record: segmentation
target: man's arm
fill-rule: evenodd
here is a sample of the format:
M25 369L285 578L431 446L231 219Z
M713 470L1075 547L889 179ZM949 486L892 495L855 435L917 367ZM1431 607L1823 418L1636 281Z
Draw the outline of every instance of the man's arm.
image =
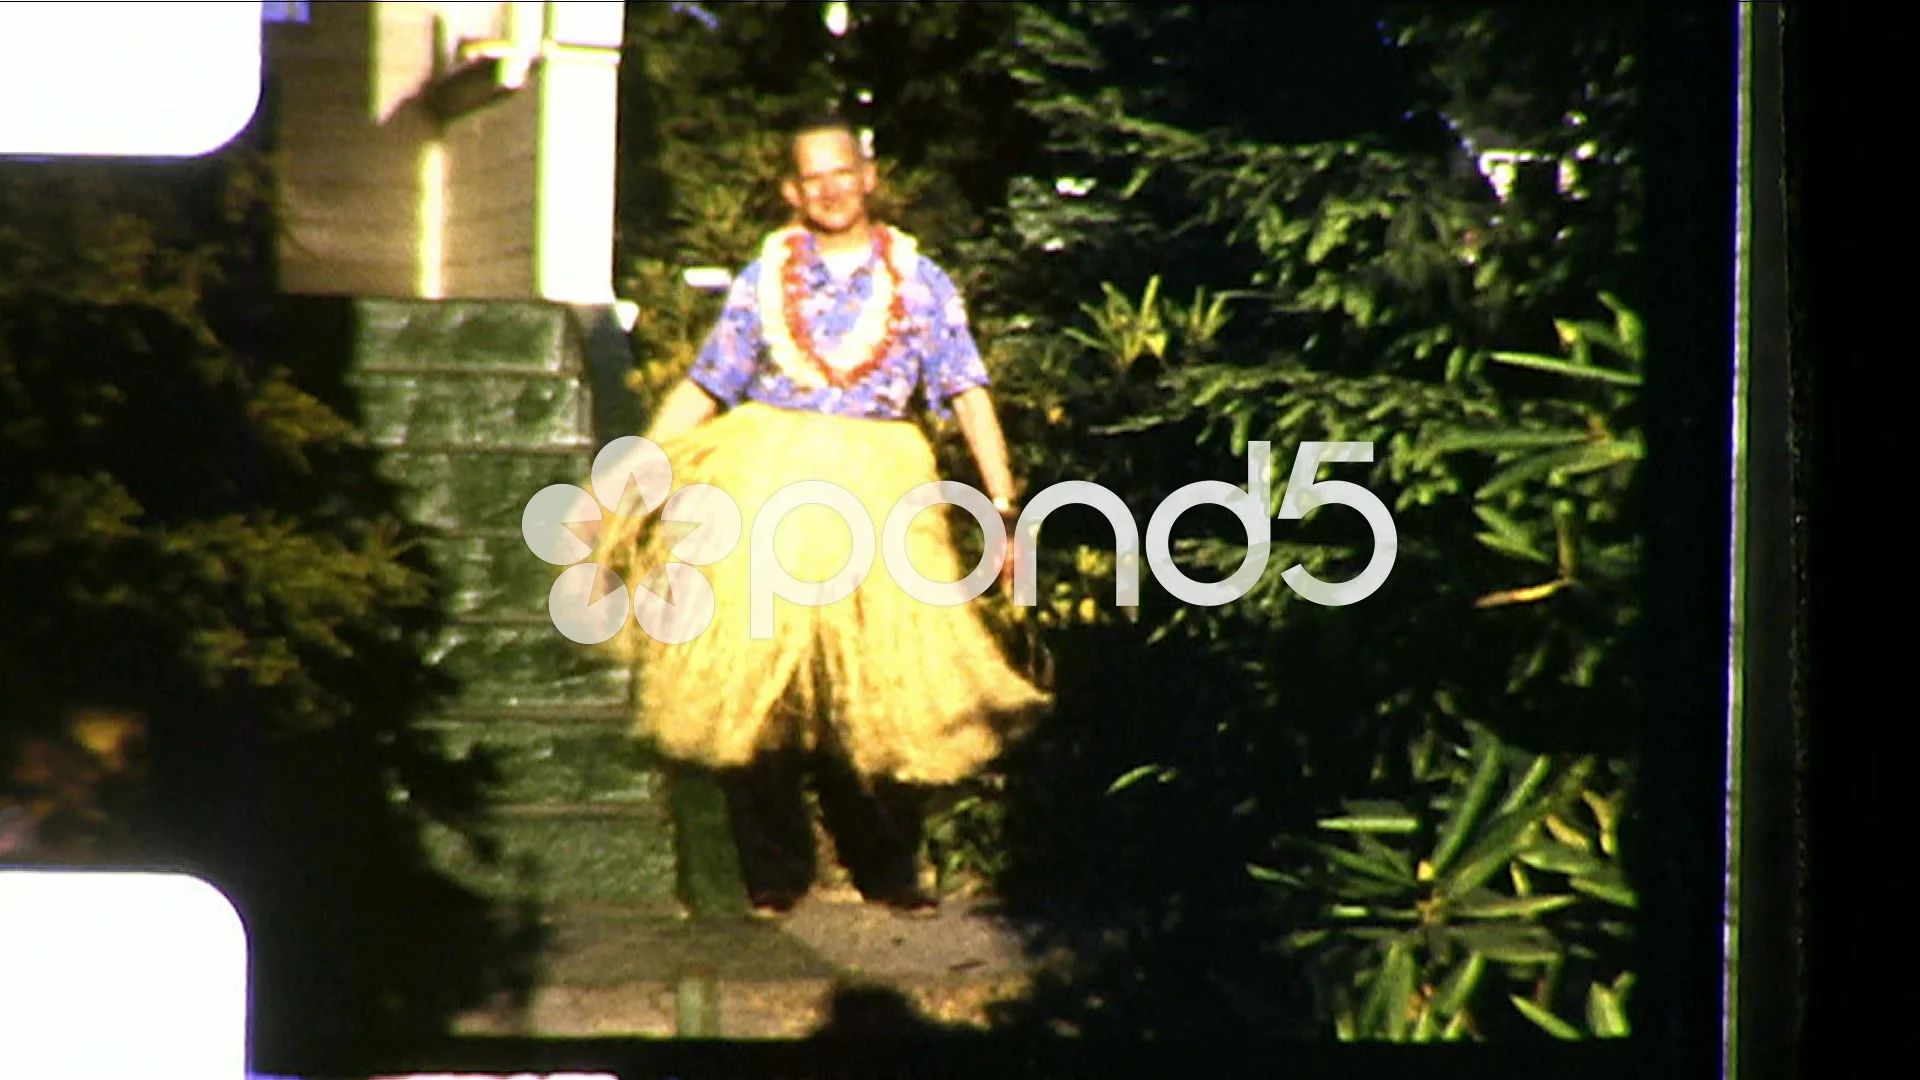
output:
M988 387L988 374L971 332L964 299L945 273L929 262L922 262L921 271L930 294L930 342L922 374L929 406L939 415L948 407L959 421L990 498L1001 504L1004 513L1016 496L1005 440Z
M1018 517L1017 496L1004 437L990 393L984 386L976 386L961 392L952 400L953 408L979 469L989 497L994 501L1006 525L1011 544L1002 563L999 578L1001 588L1011 594L1022 541L1015 533L1014 525Z
M1001 566L1000 581L1004 590L1012 587L1021 540L1012 533L1017 516L1017 492L1011 471L1008 451L988 385L988 374L970 330L964 300L946 275L928 262L922 264L932 296L933 328L923 376L929 404L938 415L948 406L959 422L990 498L996 504L1013 544Z
M990 393L985 387L973 387L958 394L953 400L953 407L987 490L987 495L1004 509L1013 506L1016 494L1004 437Z
M671 440L697 427L714 416L718 409L719 401L691 379L684 379L668 394L644 438L657 443Z

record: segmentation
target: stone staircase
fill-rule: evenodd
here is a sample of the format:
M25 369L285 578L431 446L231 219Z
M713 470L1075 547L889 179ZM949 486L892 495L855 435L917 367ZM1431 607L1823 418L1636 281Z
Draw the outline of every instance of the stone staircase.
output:
M444 869L506 901L516 886L528 886L544 908L588 901L665 915L678 913L674 819L666 771L627 736L629 676L554 632L545 608L554 570L531 555L520 532L526 500L551 483L578 482L589 474L596 443L582 335L570 309L544 304L356 300L348 388L356 399L363 435L382 452L381 471L404 492L403 512L435 535L430 552L446 586L448 624L428 659L460 687L455 706L430 722L457 755L480 748L498 759L504 785L497 811L507 871L483 867L446 836L428 841Z
M381 451L384 475L403 490L405 513L435 534L431 553L447 587L448 624L429 660L460 686L455 704L428 722L456 755L480 750L498 760L504 785L493 814L506 859L484 866L449 834L426 837L439 869L508 905L530 895L542 913L550 948L532 1000L474 1012L456 1025L461 1034L795 1037L821 1026L835 987L878 980L930 1018L962 1023L1019 984L1025 970L1010 933L963 905L951 905L935 920L909 920L859 904L854 896L817 896L778 926L748 921L720 793L704 776L671 768L630 736L630 677L555 632L546 612L554 570L529 552L519 530L526 501L546 485L584 482L599 445L638 426L620 382L629 360L617 328L564 307L537 303L352 300L345 381L365 436Z

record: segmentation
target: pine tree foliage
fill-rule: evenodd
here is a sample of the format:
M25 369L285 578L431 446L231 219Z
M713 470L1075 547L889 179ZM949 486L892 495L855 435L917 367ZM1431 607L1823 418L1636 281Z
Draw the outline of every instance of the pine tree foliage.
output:
M1211 610L1146 596L1136 630L1163 664L1217 672L1234 685L1181 702L1164 738L1117 739L1093 720L1085 739L1137 743L1149 764L1108 756L1120 777L1104 807L1149 831L1156 811L1248 847L1286 921L1320 919L1339 893L1298 845L1353 799L1457 800L1470 777L1416 768L1408 750L1472 757L1476 725L1511 755L1606 753L1616 765L1633 737L1637 531L1631 508L1640 447L1632 393L1646 349L1629 297L1638 190L1631 145L1635 13L1594 10L1560 22L1480 9L1366 9L1264 15L1207 5L1024 5L1010 69L1027 84L1026 106L1047 125L1052 172L1013 189L999 269L1018 353L1006 379L1023 466L1035 484L1090 478L1122 494L1142 522L1163 495L1198 479L1244 480L1247 443L1272 443L1277 510L1294 448L1306 440L1371 442L1373 466L1332 466L1320 476L1363 484L1393 509L1400 549L1388 586L1354 609L1304 604L1278 573L1296 562L1325 581L1351 578L1368 560L1369 532L1352 511L1323 508L1303 523L1277 522L1268 570L1244 600ZM1274 971L1224 963L1196 974L1194 1005L1154 1016L1168 1028L1219 1023L1213 1014L1298 1016ZM1194 514L1174 530L1183 568L1199 581L1223 578L1247 557L1244 533L1222 515ZM1312 42L1326 42L1384 92L1341 109L1300 106L1317 84ZM1310 981L1313 1012L1363 1037L1410 1038L1418 1007L1343 1013L1323 967ZM1451 960L1375 941L1348 959L1358 978L1440 977ZM1110 577L1061 576L1060 623L1113 624ZM1176 911L1210 871L1184 864L1115 918L1151 925ZM1503 197L1478 171L1477 153L1508 148L1541 154ZM1493 1023L1576 1007L1578 980L1510 1008ZM1064 548L1112 542L1092 515L1048 529ZM1575 60L1547 74L1498 62L1525 49ZM1100 985L1140 969L1138 937ZM1480 838L1511 862L1527 847L1514 837ZM1063 628L1048 639L1056 650L1078 650L1083 631ZM1211 729L1217 756L1171 734ZM1139 891L1116 872L1093 878L1114 892ZM1265 916L1229 911L1256 938ZM1214 92L1201 73L1222 72L1232 92ZM1404 888L1422 896L1439 885L1410 875ZM1531 934L1561 912L1539 904ZM1162 924L1143 939L1186 940ZM1068 994L1056 1007L1090 1021ZM1412 825L1433 843L1437 820Z
M217 883L246 915L254 955L255 1060L434 1034L449 1015L518 977L510 919L430 868L419 842L422 824L437 820L479 840L488 763L452 758L418 724L447 688L424 662L442 610L439 583L350 419L326 402L332 388L292 369L263 245L274 229L272 175L250 132L235 148L178 166L13 162L0 172L0 593L9 605L0 643L0 822L34 818L29 842L4 857L62 861L98 859L187 870Z
M349 710L345 701L303 665L305 656L349 658L353 637L431 599L430 579L398 560L400 523L394 516L362 515L340 495L315 491L316 460L341 449L352 431L347 421L293 382L285 369L237 356L208 321L206 290L245 266L156 191L98 172L48 168L9 176L0 296L5 322L0 387L4 387L8 596L20 599L8 633L14 644L81 639L109 651L124 639L176 639L174 657L209 688L236 681L285 696L284 720L299 724L329 724ZM229 189L218 226L237 229L252 208L243 189ZM259 181L251 172L236 172L234 186Z

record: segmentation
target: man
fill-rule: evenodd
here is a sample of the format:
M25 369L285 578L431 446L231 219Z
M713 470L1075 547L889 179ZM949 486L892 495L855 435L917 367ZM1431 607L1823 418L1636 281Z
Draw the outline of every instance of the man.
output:
M1047 697L1009 667L987 628L967 605L929 604L905 592L880 559L852 595L825 605L781 604L770 641L748 633L748 543L705 569L716 598L715 621L691 642L664 645L630 629L614 644L640 670L642 728L667 754L720 769L746 884L756 913L773 916L791 910L812 888L815 847L802 784L811 764L826 824L855 884L868 900L917 913L937 906L918 884L925 789L960 780L997 755L1010 730L1046 706ZM731 286L723 312L687 377L664 401L646 437L667 451L676 487L711 484L736 503L748 531L772 494L799 482L826 480L855 494L878 532L905 494L937 479L933 450L910 414L916 404L958 420L1004 526L1016 521L1015 490L985 371L957 288L905 233L868 216L877 174L850 125L836 119L805 125L792 138L793 170L782 189L795 223L773 233ZM786 515L774 539L781 567L801 582L821 582L841 572L851 552L847 522L825 506L803 506ZM646 511L611 519L597 542L596 561L659 596L666 590L654 574L687 529L652 525ZM941 506L915 516L905 541L913 566L931 582L952 582L963 576ZM1009 555L1000 572L1004 588L1014 567Z

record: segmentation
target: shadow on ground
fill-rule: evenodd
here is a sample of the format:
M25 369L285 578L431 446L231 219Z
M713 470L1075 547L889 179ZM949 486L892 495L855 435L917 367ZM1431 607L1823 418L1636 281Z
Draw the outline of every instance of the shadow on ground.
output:
M874 985L848 985L835 992L828 1007L828 1019L811 1037L816 1041L826 1043L863 1043L924 1040L952 1034L957 1030L927 1017L903 994L892 988Z

